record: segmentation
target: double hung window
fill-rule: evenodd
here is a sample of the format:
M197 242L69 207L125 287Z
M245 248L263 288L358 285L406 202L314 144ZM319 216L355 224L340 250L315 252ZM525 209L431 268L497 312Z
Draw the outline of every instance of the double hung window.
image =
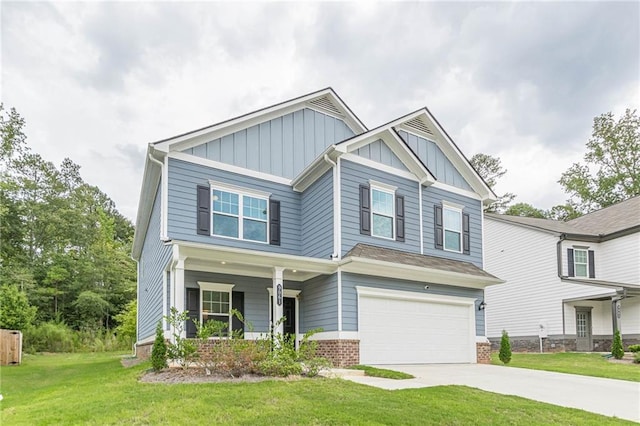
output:
M373 187L371 188L372 202L372 235L374 236L392 239L394 238L394 221L395 216L394 209L394 202L395 196L393 192L388 190Z
M450 207L445 205L443 209L444 245L444 249L449 251L462 252L462 211L459 209Z
M200 296L201 304L200 308L201 316L201 323L203 324L209 321L218 321L226 324L225 330L229 330L231 323L231 318L232 300L231 295L234 285L230 284L218 284L214 283L198 282L200 289Z
M238 191L212 186L212 229L213 235L267 243L268 239L268 196L258 196L251 194L245 194Z
M579 249L574 249L573 253L574 255L574 260L575 276L584 278L588 277L588 259L587 250Z

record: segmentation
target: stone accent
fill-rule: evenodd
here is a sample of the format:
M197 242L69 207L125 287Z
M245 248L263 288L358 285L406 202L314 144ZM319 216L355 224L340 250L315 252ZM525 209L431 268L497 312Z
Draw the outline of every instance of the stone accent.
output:
M136 345L136 358L144 360L148 359L152 356L151 355L153 344L153 342L149 342L145 343Z
M317 356L326 358L332 362L335 367L346 367L359 364L359 340L318 340L317 350L316 352Z
M577 350L576 345L576 335L551 335L543 340L543 352L573 352ZM510 343L512 352L535 353L540 353L540 344L538 336L519 336L515 337L510 337ZM610 352L612 344L612 335L594 335L592 339L593 343L592 352ZM640 344L640 336L631 334L622 337L624 348L627 349L629 345ZM492 350L498 351L500 346L500 337L489 338Z
M477 363L484 364L491 364L491 349L492 345L488 342L476 342L477 354Z

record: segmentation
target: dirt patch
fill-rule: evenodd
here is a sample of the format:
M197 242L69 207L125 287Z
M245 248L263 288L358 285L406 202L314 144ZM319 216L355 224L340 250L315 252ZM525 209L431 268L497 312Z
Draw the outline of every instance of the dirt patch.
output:
M278 378L254 375L246 375L236 378L212 374L207 375L204 369L191 367L186 369L178 368L168 368L159 372L147 371L139 380L140 382L149 383L179 384L186 383L245 383L258 382L268 380L275 380L288 381L301 380L302 376L292 376L285 378Z
M139 364L144 361L143 360L138 358L127 356L128 357L121 358L121 363L123 367L128 368Z

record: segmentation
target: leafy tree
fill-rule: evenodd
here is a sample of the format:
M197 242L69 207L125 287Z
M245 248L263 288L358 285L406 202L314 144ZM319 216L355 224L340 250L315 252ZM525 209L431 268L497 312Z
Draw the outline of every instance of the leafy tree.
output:
M576 218L581 216L580 212L576 211L574 207L570 204L566 204L562 205L558 205L554 206L549 210L544 213L546 218L558 221L568 221Z
M579 212L583 214L590 212L599 208L603 208L640 194L640 118L635 110L627 109L621 118L616 122L611 111L594 118L592 136L586 144L587 152L584 157L585 163L574 163L567 171L563 173L559 182L570 196L570 204Z
M16 285L2 285L0 288L0 328L15 330L24 330L33 323L36 315L36 308L30 305L25 294L18 289Z
M510 362L512 355L508 333L503 329L501 340L499 352L499 358L504 364L508 364Z
M118 336L122 341L126 341L129 345L135 343L137 332L137 301L134 299L127 303L124 310L123 310L113 318L118 322L118 326L116 328L116 332Z
M83 325L90 329L97 329L101 327L110 307L109 303L100 295L92 291L82 291L73 304Z
M615 359L622 359L624 355L623 343L622 342L621 335L619 330L616 330L614 334L612 345L612 354Z
M470 161L471 164L492 190L497 183L498 179L505 175L507 170L502 167L500 158L491 156L486 154L478 153L473 156ZM505 193L495 202L486 209L487 212L503 212L508 204L516 198L516 195L511 193Z
M526 217L539 218L545 218L546 216L544 210L538 209L527 203L516 203L516 204L509 206L505 213L506 215Z

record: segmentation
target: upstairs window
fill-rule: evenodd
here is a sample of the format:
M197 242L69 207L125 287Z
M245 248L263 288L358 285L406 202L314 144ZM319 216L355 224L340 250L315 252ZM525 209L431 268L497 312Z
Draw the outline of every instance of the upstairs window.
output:
M263 197L250 194L245 194L239 191L231 191L224 188L213 186L211 195L212 203L212 235L267 243L268 239L268 196Z
M387 190L383 190L378 188L373 187L371 188L372 198L372 234L374 236L392 239L394 238L394 193Z
M458 252L462 252L462 210L446 206L443 207L444 216L443 220L444 232L444 250Z
M574 249L574 260L575 276L584 278L588 277L588 259L587 250L579 249Z
M568 277L587 278L596 278L595 273L595 255L593 250L589 250L588 247L580 246L575 246L572 248L567 248L567 261Z

